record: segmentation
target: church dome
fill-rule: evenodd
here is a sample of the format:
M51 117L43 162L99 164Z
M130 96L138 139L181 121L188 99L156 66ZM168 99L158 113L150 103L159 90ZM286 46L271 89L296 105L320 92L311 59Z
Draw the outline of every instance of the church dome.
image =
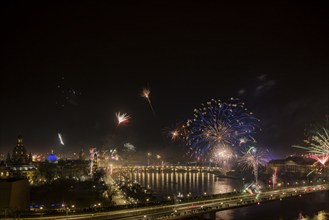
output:
M52 151L52 153L48 155L47 160L50 162L56 162L57 161L57 157Z

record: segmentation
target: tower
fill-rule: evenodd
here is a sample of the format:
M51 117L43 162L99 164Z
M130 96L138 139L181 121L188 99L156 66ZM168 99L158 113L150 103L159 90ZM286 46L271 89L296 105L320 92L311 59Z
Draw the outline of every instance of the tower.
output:
M13 150L12 157L12 161L15 163L27 163L28 161L28 156L26 152L26 150L23 144L23 139L21 135L18 136L17 144L14 148Z
M79 153L79 160L85 160L85 154L83 149L81 149Z
M93 162L93 166L92 169L94 173L96 171L98 167L97 160L97 153L94 154Z

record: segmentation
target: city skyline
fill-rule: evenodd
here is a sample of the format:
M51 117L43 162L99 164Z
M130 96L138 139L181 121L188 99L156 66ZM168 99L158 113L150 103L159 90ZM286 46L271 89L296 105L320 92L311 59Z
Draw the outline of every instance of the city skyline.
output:
M23 135L26 146L32 152L39 151L48 152L53 148L61 146L57 133L62 134L65 143L64 150L77 151L81 148L108 146L114 147L128 142L136 146L138 151L174 149L178 147L185 149L184 144L171 141L167 134L175 125L193 117L193 109L212 99L227 100L231 97L240 98L260 121L261 131L257 136L258 143L271 151L274 158L301 151L290 147L303 142L305 129L312 123L320 123L328 113L329 99L326 77L328 69L326 52L328 47L323 8L303 5L287 5L283 8L278 5L258 5L254 7L238 7L228 4L209 7L208 3L187 5L177 2L172 7L166 4L138 5L110 4L103 6L82 4L73 9L52 3L47 3L39 13L30 13L34 5L6 4L4 13L10 20L5 26L5 56L3 69L4 75L1 85L1 96L4 113L2 117L0 152L5 154L14 147L19 134ZM130 122L120 127L116 126L115 112L123 112L131 116ZM140 94L143 88L149 88L155 115L151 110L147 102Z
M1 71L0 90L1 110L0 119L0 219L138 219L142 220L163 219L329 219L329 97L328 74L329 47L328 8L320 3L261 2L203 1L194 2L161 0L149 3L138 1L83 1L75 2L45 1L41 3L26 1L1 1Z

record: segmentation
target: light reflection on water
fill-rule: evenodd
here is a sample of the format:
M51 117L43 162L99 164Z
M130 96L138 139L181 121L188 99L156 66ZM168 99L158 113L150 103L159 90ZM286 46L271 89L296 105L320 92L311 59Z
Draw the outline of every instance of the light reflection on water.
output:
M216 194L234 191L234 189L241 189L243 181L216 177L216 175L208 173L201 173L189 172L181 173L177 172L173 173L145 172L133 172L128 174L129 179L132 181L138 181L141 185L146 187L149 186L157 194L166 194L168 195L182 193L185 197L190 191L192 195L203 195L205 191L208 194ZM303 196L302 198L296 198L288 199L282 202L278 201L274 202L264 203L259 206L252 206L217 212L216 217L217 220L249 219L286 220L294 219L295 220L299 219L299 213L301 210L304 217L303 220L329 220L329 192L322 192Z
M181 193L184 195L190 193L193 195L203 195L204 193L211 194L216 194L230 192L234 191L234 189L239 190L242 186L242 181L230 179L216 177L215 174L201 172L186 172L182 173L178 172L165 173L153 172L133 172L128 174L131 181L136 181L143 186L147 187L148 185L155 193L162 194L176 194Z

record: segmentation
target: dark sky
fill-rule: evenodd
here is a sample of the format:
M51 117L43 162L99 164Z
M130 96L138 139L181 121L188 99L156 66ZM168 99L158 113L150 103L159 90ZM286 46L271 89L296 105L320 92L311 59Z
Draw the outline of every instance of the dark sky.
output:
M160 1L156 3L124 2L114 4L88 1L34 4L30 2L15 2L9 1L1 6L2 53L1 64L1 132L0 153L5 153L15 147L17 135L22 133L27 151L46 151L59 145L57 133L62 133L65 143L65 148L69 150L130 142L140 150L172 149L184 145L171 143L163 132L192 117L193 109L211 98L226 100L230 97L240 97L261 121L262 132L256 136L261 145L269 148L275 157L297 151L291 144L301 144L304 137L304 130L310 123L321 122L329 111L328 57L328 8L317 4L291 4L287 3L247 4L212 3L205 1L185 3L181 1ZM114 115L116 111L127 112L131 117L131 122L125 126L116 128ZM140 97L141 89L146 86L151 89L151 99L157 115L153 115L145 99Z

